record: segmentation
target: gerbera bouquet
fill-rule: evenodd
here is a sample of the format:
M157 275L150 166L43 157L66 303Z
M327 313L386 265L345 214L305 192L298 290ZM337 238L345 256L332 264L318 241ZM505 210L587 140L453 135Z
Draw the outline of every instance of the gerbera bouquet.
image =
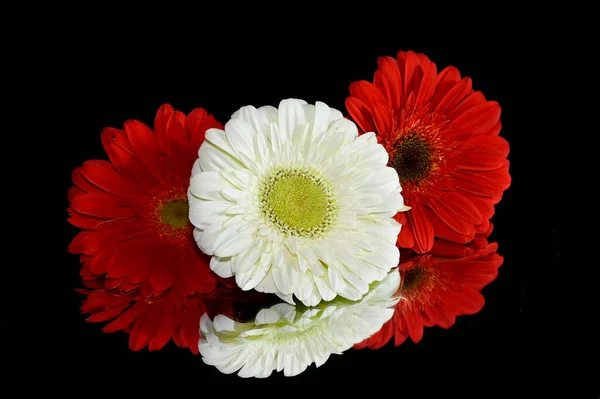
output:
M170 340L224 372L246 377L266 377L278 370L291 377L352 348L380 348L390 341L399 346L408 338L417 343L428 326L451 327L457 316L477 313L485 303L480 289L494 280L503 261L495 243L488 243L494 207L510 184L507 141L500 137L500 106L472 89L470 78L462 78L454 66L441 71L423 54L399 51L397 58L381 57L372 82L361 81L350 84L345 113L324 103L290 98L273 105L243 106L222 124L201 107L186 115L165 104L158 111L152 127L131 119L121 129L105 128L100 138L109 160L89 160L72 172L73 187L69 192L69 222L82 230L72 239L69 252L80 255L83 302L82 310L90 322L107 322L104 332L127 331L130 350L161 350ZM249 303L256 310L252 315L240 310Z

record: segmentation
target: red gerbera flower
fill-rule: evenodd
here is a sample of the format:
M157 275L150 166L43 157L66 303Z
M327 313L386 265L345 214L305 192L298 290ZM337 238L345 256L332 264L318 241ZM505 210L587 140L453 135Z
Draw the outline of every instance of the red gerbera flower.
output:
M437 325L443 328L449 328L454 324L456 316L474 314L480 311L485 302L480 290L496 278L503 259L497 252L497 243L488 243L485 236L478 236L468 245L458 244L443 240L436 239L431 253L422 255L412 251L411 255L400 258L405 259L399 266L402 278L399 293L402 298L396 306L393 318L385 324L380 331L354 347L359 348L368 347L374 349L382 347L393 337L396 346L401 345L409 336L415 344L421 340L425 328Z
M210 293L196 294L189 296L183 296L175 290L169 289L158 295L148 282L135 285L129 284L126 290L110 279L97 277L89 269L94 258L83 255L81 273L84 289L75 289L80 293L86 295L81 308L82 314L89 315L87 322L103 322L113 320L103 328L102 332L126 331L129 335L129 348L134 351L139 351L147 346L150 351L160 350L172 339L177 346L190 349L194 354L198 354L198 344L200 337L199 324L201 316L206 312L212 319L220 313L234 320L240 320L247 311L269 302L270 296L257 292L245 292L240 290L233 279L223 279L217 276L218 284Z
M398 170L406 206L413 208L407 212L398 213L397 219L403 226L397 242L400 247L413 249L421 254L431 250L435 237L465 244L475 237L477 226L493 215L494 207L510 184L508 155L509 146L505 139L498 136L501 128L499 103L486 100L483 94L472 90L471 78L462 78L455 67L449 66L438 74L436 65L424 55L410 52L399 52L396 59L389 57L380 57L373 83L361 80L350 85L350 95L345 102L348 112L363 133L373 131L389 153L389 165Z
M95 288L76 290L86 296L80 311L84 314L89 315L87 322L101 322L113 320L101 330L111 332L122 330L130 334L129 341L130 350L138 351L147 346L150 351L158 350L162 348L172 339L177 346L190 349L194 354L198 354L198 343L200 338L199 327L199 321L202 314L207 313L213 317L218 314L224 314L232 318L233 312L233 304L228 290L219 288L210 295L183 296L174 291L170 291L163 295L156 297L150 293L154 290L148 284L144 284L131 291L126 292L102 288L103 283L101 280L94 284Z
M106 278L106 289L119 289L124 292L133 291L145 282L153 297L158 297L172 288L178 295L191 295L211 292L217 285L217 279L209 267L209 258L198 249L193 237L193 227L188 219L187 191L193 163L198 155L198 150L208 128L224 127L203 109L195 109L187 117L167 104L158 109L154 124L154 131L139 121L131 120L124 123L124 130L109 128L103 130L101 140L110 161L96 160L87 161L73 172L72 178L75 185L69 192L69 223L84 229L71 242L69 252L82 255L81 261L88 264L86 272L94 278Z

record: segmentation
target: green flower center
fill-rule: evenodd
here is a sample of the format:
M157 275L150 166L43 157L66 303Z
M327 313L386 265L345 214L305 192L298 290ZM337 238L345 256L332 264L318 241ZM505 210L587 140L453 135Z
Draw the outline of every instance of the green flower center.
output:
M181 199L166 203L163 207L161 215L161 218L163 222L173 227L178 228L187 226L189 222L188 213L189 215L189 205L187 201Z
M275 226L281 234L312 238L322 235L330 229L338 213L338 208L330 184L314 171L306 168L282 168L275 171L267 176L262 182L259 193L262 215Z
M429 145L425 142L415 137L410 137L394 148L390 164L398 173L401 184L418 180L427 177L430 171L432 164L432 155Z

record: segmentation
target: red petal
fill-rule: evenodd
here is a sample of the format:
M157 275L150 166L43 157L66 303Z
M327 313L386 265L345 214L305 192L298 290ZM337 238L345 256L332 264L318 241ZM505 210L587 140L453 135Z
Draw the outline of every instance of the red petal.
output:
M345 102L349 115L362 131L363 133L368 132L375 132L376 130L374 126L373 119L371 112L367 106L363 102L358 99L354 97L348 97Z
M471 108L486 102L485 96L481 92L477 91L472 93L467 97L457 106L451 112L447 113L447 118L450 120L454 120L463 113Z
M409 95L417 90L420 83L420 79L422 78L422 72L418 68L420 64L418 56L412 51L404 52L402 51L397 54L397 60L401 74L404 79L404 94L403 98L407 99Z
M402 248L413 248L415 245L415 240L413 230L410 223L407 219L407 222L402 225L400 233L397 240L397 245Z
M194 161L197 158L199 149L205 138L206 129L212 128L223 129L224 127L220 122L216 121L214 117L201 108L196 108L187 117L186 121L188 130L190 135L190 146L189 150Z
M439 101L434 111L441 113L449 113L466 97L472 92L472 83L471 79L467 77L468 78L464 78L460 81L445 94Z
M435 63L431 62L425 57L421 57L421 64L423 71L423 76L420 85L418 89L418 94L416 100L416 105L423 105L429 103L434 93L436 87L437 69Z
M455 315L471 315L480 311L485 304L484 297L478 292L467 287L462 287L459 292L447 292L445 299L447 302L451 302L451 308Z
M217 284L216 278L212 273L210 269L209 262L205 255L193 252L190 251L188 258L180 262L179 267L179 277L188 289L182 294L191 295L195 293L209 293L213 291Z
M156 137L157 144L159 148L160 152L161 152L169 156L167 125L168 122L174 113L173 107L168 104L163 104L157 112L154 123L154 130Z
M97 187L93 186L89 181L84 178L82 173L82 169L83 168L79 167L72 172L72 180L76 187L85 192L95 192L99 191Z
M451 125L455 130L457 134L465 133L478 134L487 134L497 123L500 117L501 109L497 102L493 101L489 101L470 108L461 114L452 121Z
M132 351L139 351L147 345L154 336L160 325L160 322L165 310L161 305L157 303L147 304L143 312L141 312L134 325L130 334L129 342L129 346Z
M459 150L466 152L469 151L474 151L501 157L505 158L509 152L509 143L503 138L498 136L488 135L466 135L461 137L460 136L456 138L461 143Z
M449 258L459 258L467 256L473 253L473 249L466 245L462 244L458 244L453 242L437 238L434 242L431 252L434 256L438 257Z
M479 211L483 219L483 220L490 219L494 215L495 211L493 201L489 197L485 197L477 195L467 192L463 192L469 199Z
M151 351L159 350L165 346L171 338L173 329L172 321L174 308L174 303L170 298L166 298L163 304L164 310L162 317L161 322L154 336L148 345L148 349Z
M383 94L376 86L369 82L364 80L350 83L349 89L351 96L356 98L362 101L367 107L371 112L375 103L387 104L388 102L386 98Z
M124 128L132 147L136 157L149 173L153 175L159 181L165 178L163 171L159 162L160 156L157 140L153 131L146 125L141 122L134 120L130 120L125 123Z
M486 219L482 221L482 223L476 226L476 235L481 235L485 237L489 237L493 229L493 224L488 220Z
M82 241L86 238L86 236L91 233L85 231L81 231L74 237L70 243L68 248L68 252L72 254L80 254L81 252L81 245Z
M71 203L71 207L78 213L91 216L98 218L113 219L130 217L134 215L130 208L125 208L120 205L120 199L105 193L95 192L97 193L88 193L75 198Z
M395 220L402 225L407 224L408 220L406 216L406 212L398 212L394 217Z
M113 128L105 128L100 136L104 147L110 159L112 164L119 173L128 180L140 185L148 187L152 187L157 183L136 157L131 150L120 144L118 136L125 133Z
M374 122L378 133L381 134L391 133L393 124L393 112L384 105L379 103L376 103L373 108Z
M397 91L394 94L394 90L398 89L393 87L393 83L390 82L390 78L387 76L385 72L381 70L377 70L374 75L374 80L373 84L378 88L386 99L385 106L393 108L393 102L392 98L398 95Z
M489 259L478 260L472 259L463 259L452 262L448 262L443 268L445 275L454 282L464 285L477 290L481 289L498 277L498 268L502 263L502 257L490 256Z
M142 218L135 217L133 218L117 219L104 222L97 227L98 232L113 238L113 242L117 240L123 242L131 240L135 238L139 238L150 235L154 233L153 229L149 226L147 221Z
M447 309L446 309L441 302L437 302L426 309L427 314L430 320L434 322L438 325L443 328L450 328L454 324L455 320L454 314L449 314Z
M507 167L508 161L505 161L505 167L492 171L483 171L479 172L463 170L460 170L455 173L456 187L475 194L490 196L496 196L502 194L503 191L510 186L511 179Z
M500 120L498 120L498 121L494 127L490 129L490 131L486 134L491 135L498 135L500 132L502 128L502 125Z
M463 169L475 171L490 171L498 169L504 166L506 158L502 156L493 155L488 153L479 152L475 150L473 151L466 151L454 159L457 166ZM490 136L494 138L498 136Z
M469 197L461 193L454 191L447 191L439 200L442 204L454 213L466 221L473 224L480 224L483 220L482 216L477 208L469 199Z
M107 273L108 266L114 254L112 248L107 250L98 251L98 252L94 257L90 265L90 270L93 274L100 275Z
M394 338L394 342L395 346L398 346L405 342L409 335L406 321L404 317L404 312L406 311L406 307L397 305L394 314L393 318L395 326Z
M69 202L73 200L76 197L85 194L86 192L76 187L73 187L68 190L68 192L67 197Z
M173 340L176 345L180 347L185 348L185 343L181 334L184 315L181 303L176 303L174 307L173 316Z
M122 245L116 248L112 257L107 266L107 273L110 278L118 278L127 277L127 280L132 283L140 283L148 279L148 255L147 257L148 244L147 240L139 239L141 240L133 240Z
M460 81L460 74L457 68L452 66L448 66L443 70L439 73L436 79L436 86L434 94L431 100L432 108L436 108L440 101L449 91L452 88Z
M93 160L85 162L81 168L81 173L88 181L106 192L114 195L118 197L138 197L141 193L132 184L120 175L108 161L101 161Z
M419 204L412 207L413 208L406 213L412 227L415 240L415 251L419 253L424 253L429 251L433 245L434 233L433 227L430 221L428 220L427 215L424 211L424 206Z
M117 290L121 291L121 290L124 286L126 282L123 278L117 279L108 278L104 280L104 282L105 288L109 290Z
M424 331L423 320L421 313L416 309L407 312L405 315L410 337L414 343L418 343L422 339Z
M467 243L472 240L475 236L462 235L453 230L437 216L434 212L429 209L425 209L424 212L427 216L429 220L432 224L434 230L435 236L444 239L454 242L463 244Z
M107 309L104 311L96 313L87 318L87 322L102 322L113 319L118 316L126 309L130 306L130 303L126 303L121 305Z
M389 92L389 98L391 105L394 110L398 110L402 107L403 89L404 86L398 63L393 57L380 57L378 60L379 73L380 79L376 71L375 78L375 83L385 95ZM383 90L383 86L387 86L387 89Z
M141 302L136 302L132 307L102 329L103 332L108 333L126 329L133 323L138 316L140 312L143 305Z
M188 310L184 313L184 317L181 331L182 337L186 346L195 354L198 354L198 345L200 338L199 326L200 322L200 318L204 310L199 307L200 303L196 306L189 305L187 309Z
M154 256L150 256L146 258L149 265L149 271L150 283L155 291L162 292L171 287L177 276L177 272L179 267L178 262L181 260L173 256L172 258L165 256L157 252Z
M105 219L93 217L88 215L84 215L74 211L71 207L68 211L70 215L67 221L71 224L77 227L88 230L94 230L101 223L105 221Z
M186 128L186 117L181 111L176 111L167 122L167 144L169 148L169 157L173 169L171 173L177 176L189 176L192 166L189 162L189 141L188 132Z

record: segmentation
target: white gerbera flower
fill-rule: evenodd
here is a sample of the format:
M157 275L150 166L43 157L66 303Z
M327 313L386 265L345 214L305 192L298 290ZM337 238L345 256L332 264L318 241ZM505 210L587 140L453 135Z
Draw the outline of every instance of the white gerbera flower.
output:
M344 118L340 112L320 102L310 105L301 100L289 99L281 102L278 109L270 106L258 108L246 106L234 113L223 129L209 129L193 168L189 190L190 220L195 227L194 236L201 250L212 257L210 267L220 277L233 277L241 289L272 293L293 304L293 295L310 307L339 295L351 300L357 300L368 291L370 283L383 279L400 262L396 241L401 227L392 217L400 210L405 210L397 171L387 166L388 154L372 132L359 136L355 124Z
M398 298L391 297L399 290L400 274L395 268L383 281L373 283L372 288L359 302L353 302L338 297L330 302L323 302L316 307L302 310L286 303L281 303L258 312L254 322L238 323L222 315L216 316L212 322L206 313L201 317L200 326L202 337L199 342L199 350L205 363L213 365L223 373L230 374L239 370L238 376L265 378L271 375L273 370L283 371L285 376L294 376L304 371L313 362L318 368L333 354L339 354L374 334L392 317Z

